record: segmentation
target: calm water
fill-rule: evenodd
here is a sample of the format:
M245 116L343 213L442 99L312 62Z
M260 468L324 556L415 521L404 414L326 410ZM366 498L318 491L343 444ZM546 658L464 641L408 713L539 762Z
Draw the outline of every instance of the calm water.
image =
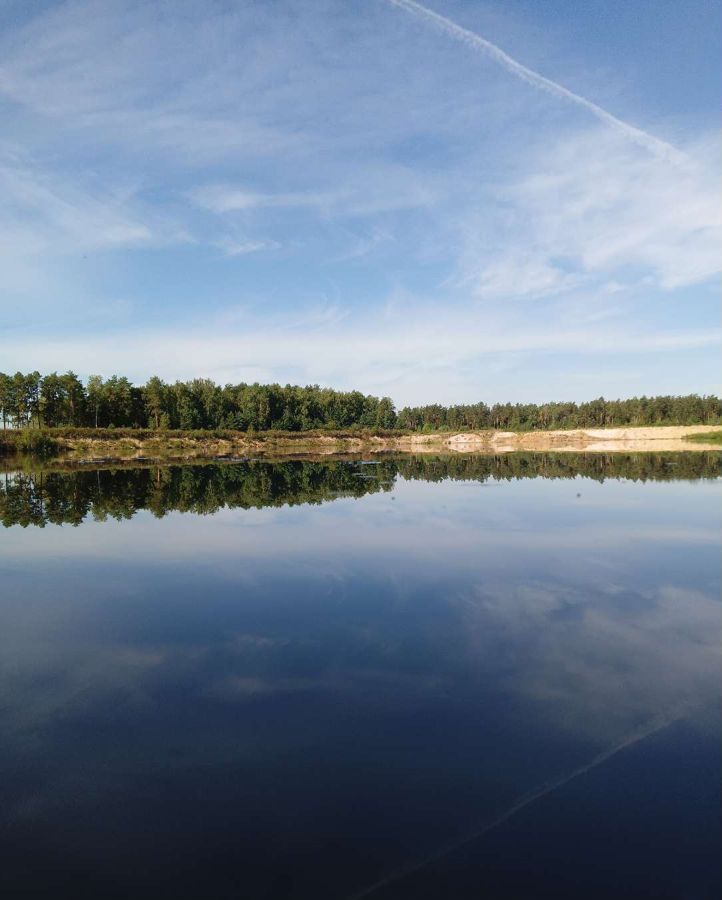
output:
M0 492L0 712L0 883L6 896L97 898L435 898L710 898L720 896L720 547L722 483L719 455L694 454L665 457L522 456L334 462L246 463L170 468L7 474Z

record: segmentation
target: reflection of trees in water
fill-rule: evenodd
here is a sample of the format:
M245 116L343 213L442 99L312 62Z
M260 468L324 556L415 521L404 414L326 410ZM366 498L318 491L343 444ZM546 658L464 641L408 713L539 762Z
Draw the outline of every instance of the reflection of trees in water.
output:
M542 477L551 479L583 477L602 482L609 478L646 481L691 480L716 478L722 475L722 453L714 452L656 453L589 453L519 452L496 455L475 455L446 457L414 456L398 461L398 472L406 478L436 481L447 479L484 481Z
M341 497L356 497L391 488L396 470L394 465L388 463L367 467L357 463L293 461L278 463L249 461L230 464L104 469L57 472L17 473L6 476L0 487L0 518L5 526L14 525L79 524L90 514L97 520L130 518L138 510L148 510L160 518L172 511L212 514L222 508L255 508L323 502ZM372 469L374 478L366 478L364 469Z
M680 454L590 454L518 453L493 456L414 456L382 460L371 465L353 461L249 461L225 464L105 469L6 474L0 486L0 519L4 525L80 524L90 513L96 520L129 518L141 508L161 517L172 511L211 514L222 508L250 508L319 503L343 497L358 497L391 489L397 474L408 479L438 481L446 479L484 481L524 478L571 478L581 476L601 481L611 477L638 480L690 480L717 478L722 474L722 454L693 452Z

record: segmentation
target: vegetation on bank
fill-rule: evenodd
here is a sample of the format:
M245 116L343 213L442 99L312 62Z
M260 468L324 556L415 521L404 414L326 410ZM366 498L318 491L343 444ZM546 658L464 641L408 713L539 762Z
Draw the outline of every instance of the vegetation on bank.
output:
M27 428L19 431L9 431L0 432L0 456L22 453L42 458L46 458L54 456L61 452L63 448L60 442L43 429L31 429Z
M685 439L696 443L709 444L718 444L722 445L722 431L714 431L685 436L687 437Z
M0 412L3 428L123 428L183 431L208 430L305 432L322 430L367 429L428 431L499 430L521 431L628 426L722 424L722 399L709 395L638 397L625 400L596 399L585 403L559 402L540 404L483 403L443 406L436 404L396 409L390 398L310 386L242 384L220 386L207 378L169 384L154 376L142 385L134 385L127 378L90 376L84 384L72 371L41 376L39 372L7 374L0 373Z
M158 430L143 428L97 428L62 426L50 429L28 427L18 430L0 430L0 457L22 454L46 458L68 451L89 451L94 455L122 456L141 450L145 453L162 456L175 455L179 456L203 454L210 455L227 451L234 447L261 447L298 446L302 449L335 440L344 441L348 439L367 440L374 438L399 438L409 433L398 429L372 429L356 426L347 429L296 431L272 430L261 432L224 429Z
M12 441L14 435L42 434L56 439L72 441L114 441L127 439L147 442L154 441L163 442L180 439L195 440L217 440L236 441L240 440L269 441L285 440L302 441L308 438L353 438L379 436L397 436L412 433L407 430L398 429L370 428L362 426L352 426L342 429L312 429L301 431L286 431L279 429L271 429L262 431L221 428L193 429L157 429L145 427L82 427L66 425L50 428L27 428L17 431L8 430L4 432L0 431L0 439L5 438Z

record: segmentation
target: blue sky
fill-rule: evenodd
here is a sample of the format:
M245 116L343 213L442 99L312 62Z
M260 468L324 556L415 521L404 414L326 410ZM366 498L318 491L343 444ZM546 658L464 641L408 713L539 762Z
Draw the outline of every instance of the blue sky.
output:
M177 0L173 2L0 0L0 370L75 370L80 374L211 378L321 384L390 395L398 403L544 400L719 391L720 141L722 14L719 2L651 0L433 1L434 18L408 0Z

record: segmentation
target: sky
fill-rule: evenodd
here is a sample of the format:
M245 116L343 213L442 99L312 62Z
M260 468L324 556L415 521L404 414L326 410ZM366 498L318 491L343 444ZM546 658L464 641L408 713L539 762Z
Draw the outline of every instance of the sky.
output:
M722 222L719 111L722 106L722 4L713 0L545 0L432 0L424 6L405 0L0 0L0 370L124 374L135 380L209 377L220 383L247 381L314 384L391 396L398 406L431 402L535 402L674 393L718 393L721 334L719 315Z

